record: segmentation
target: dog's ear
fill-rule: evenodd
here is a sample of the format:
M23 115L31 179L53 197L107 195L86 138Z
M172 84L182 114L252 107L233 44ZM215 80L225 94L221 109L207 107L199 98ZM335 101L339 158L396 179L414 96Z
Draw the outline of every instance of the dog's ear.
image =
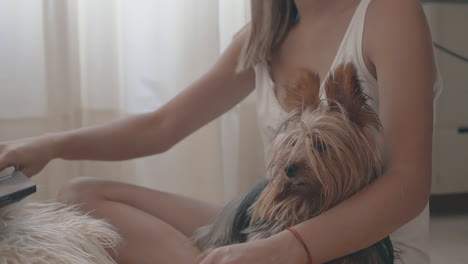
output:
M347 111L349 119L359 126L374 125L378 126L378 119L375 113L367 103L368 97L362 90L357 74L357 70L353 64L349 63L350 64L340 64L328 78L325 84L325 89L330 109L333 111L339 111L339 104Z
M315 109L318 105L320 101L319 95L320 85L320 79L317 74L307 70L302 69L298 72L298 76L293 83L290 84L286 87L287 91L287 96L285 100L285 103L288 108L293 110L300 109L300 113L306 109Z

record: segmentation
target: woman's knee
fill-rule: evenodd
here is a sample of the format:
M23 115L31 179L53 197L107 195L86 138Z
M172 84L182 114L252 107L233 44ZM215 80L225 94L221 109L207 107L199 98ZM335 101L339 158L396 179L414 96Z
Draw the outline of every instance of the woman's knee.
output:
M62 187L59 191L57 196L57 200L62 203L75 205L76 204L82 204L87 203L90 201L100 199L102 191L104 190L103 186L106 182L95 178L87 177L80 177L72 180Z

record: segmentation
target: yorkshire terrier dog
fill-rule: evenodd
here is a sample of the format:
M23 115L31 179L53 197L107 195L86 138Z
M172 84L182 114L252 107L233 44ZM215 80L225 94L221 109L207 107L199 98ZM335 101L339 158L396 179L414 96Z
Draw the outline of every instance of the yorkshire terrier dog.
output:
M351 64L342 64L327 79L324 85L326 98L320 99L320 80L317 74L304 71L295 83L288 88L288 94L285 102L291 111L281 127L270 148L269 160L266 172L268 180L259 184L243 197L228 204L210 225L201 228L193 235L193 240L202 252L207 253L214 248L268 237L323 213L353 195L381 175L383 164L377 145L377 136L382 130L378 116L367 103L368 97L364 94L360 85L355 67ZM395 255L391 240L387 238L363 250L329 262L335 264L387 264L394 263Z

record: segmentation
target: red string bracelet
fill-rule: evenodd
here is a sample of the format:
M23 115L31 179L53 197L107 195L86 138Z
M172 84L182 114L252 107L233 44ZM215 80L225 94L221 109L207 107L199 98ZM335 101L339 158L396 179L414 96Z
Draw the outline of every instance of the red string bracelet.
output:
M302 245L304 248L307 254L308 260L308 264L313 264L312 256L311 255L309 250L300 234L293 228L288 228L287 230L291 232Z

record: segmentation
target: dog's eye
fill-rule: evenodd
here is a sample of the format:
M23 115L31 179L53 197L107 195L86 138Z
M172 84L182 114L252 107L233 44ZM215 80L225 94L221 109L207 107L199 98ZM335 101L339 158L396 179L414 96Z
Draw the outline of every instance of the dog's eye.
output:
M323 152L327 151L327 146L321 141L316 141L315 143L315 147L319 152Z
M296 177L299 170L299 166L297 164L294 164L287 166L285 170L286 174L288 178L292 178Z

